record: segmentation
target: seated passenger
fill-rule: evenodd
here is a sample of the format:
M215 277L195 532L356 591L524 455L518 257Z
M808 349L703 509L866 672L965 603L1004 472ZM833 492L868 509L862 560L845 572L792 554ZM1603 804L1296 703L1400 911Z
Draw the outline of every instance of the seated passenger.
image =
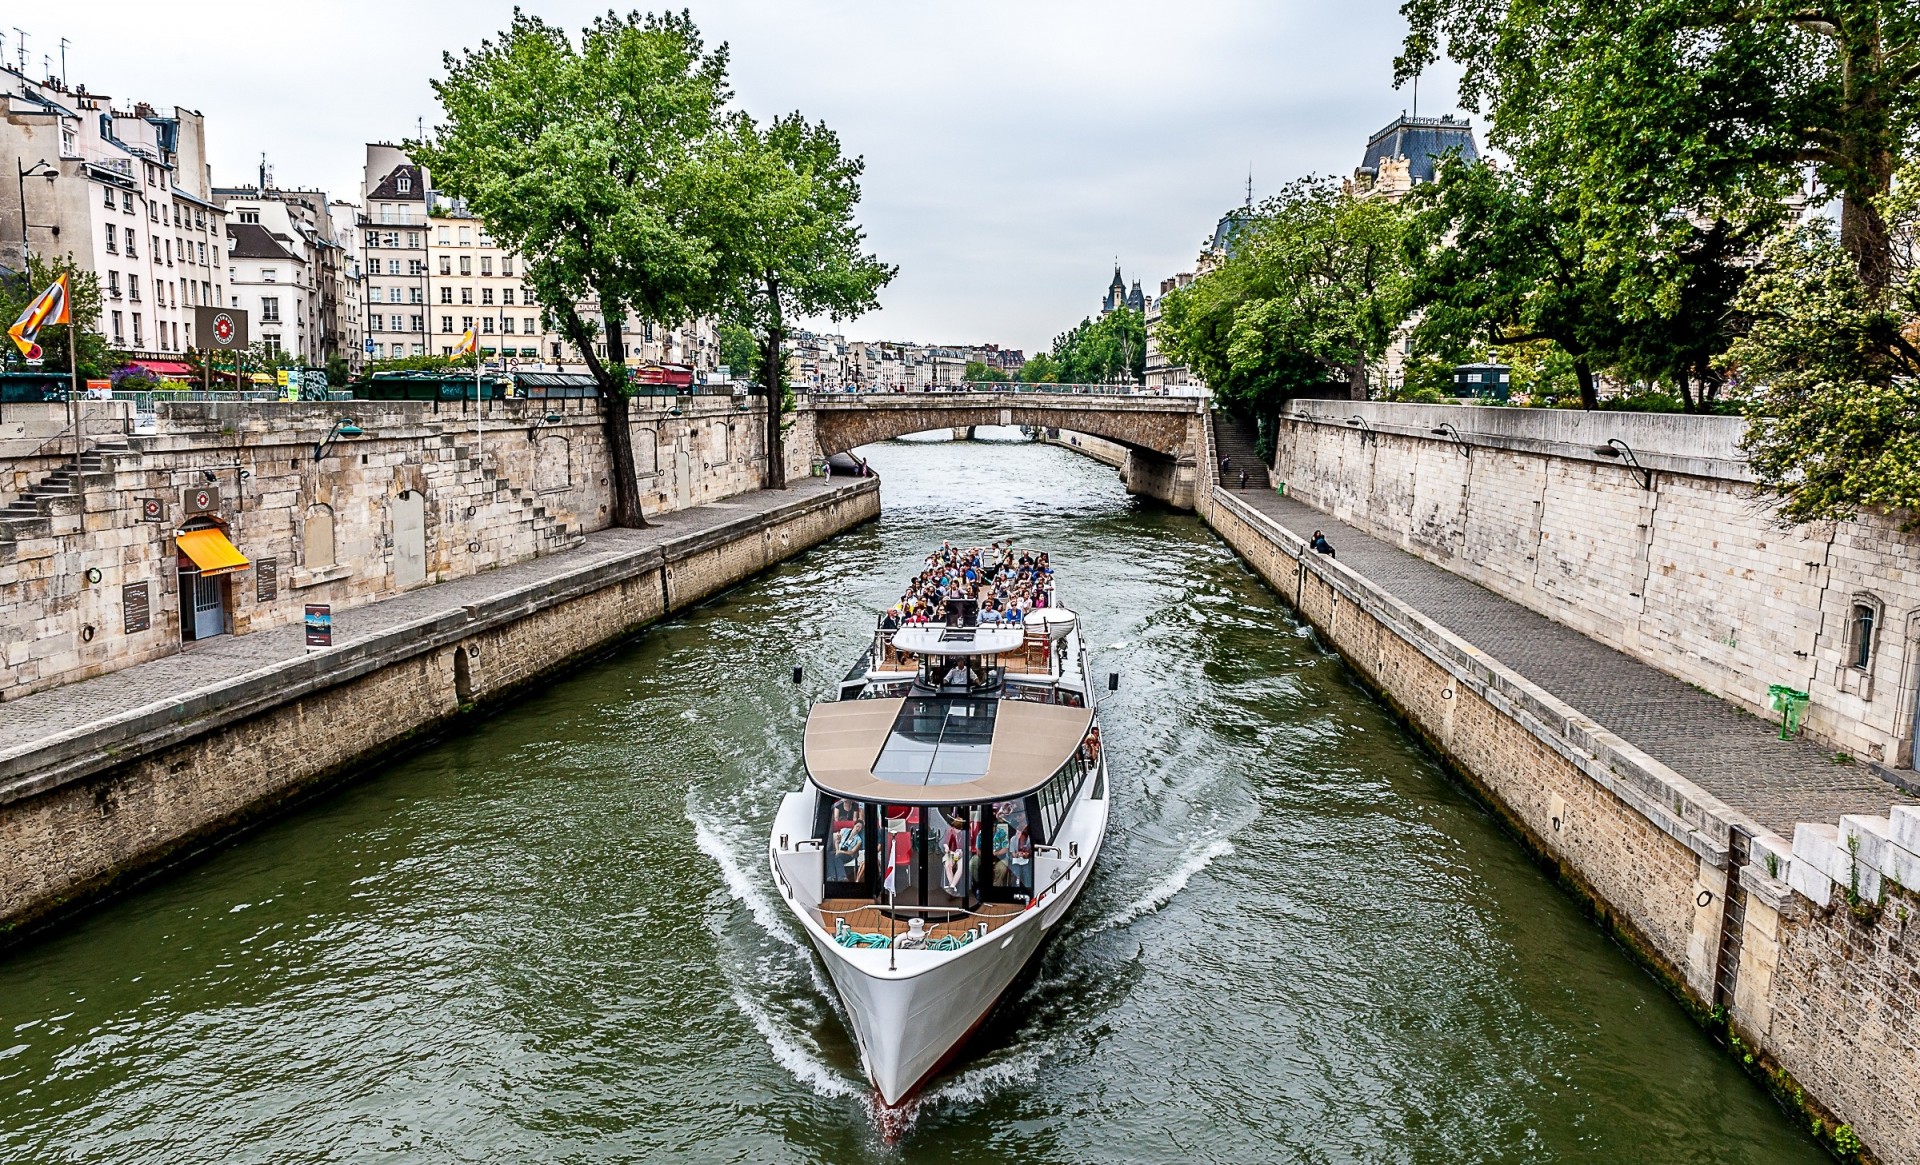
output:
M1033 888L1032 843L1027 825L1020 825L1011 845L1010 868L1010 884L1017 888L1031 892Z
M965 662L955 662L945 675L943 682L946 686L966 686L968 682L968 672Z

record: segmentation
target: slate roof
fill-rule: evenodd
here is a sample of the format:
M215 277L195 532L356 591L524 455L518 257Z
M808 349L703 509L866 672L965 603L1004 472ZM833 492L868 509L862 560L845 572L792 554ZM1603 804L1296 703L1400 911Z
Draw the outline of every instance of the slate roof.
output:
M397 167L386 176L370 195L369 199L392 201L426 201L426 191L421 169L417 164L405 163ZM397 179L403 176L410 178L409 189L405 192L399 191Z
M1381 163L1387 159L1402 157L1408 159L1410 179L1417 184L1434 180L1438 161L1450 151L1457 151L1462 160L1474 161L1480 158L1469 121L1448 116L1437 118L1410 118L1403 115L1370 137L1360 171L1378 176Z
M243 223L228 223L227 233L231 243L229 250L231 257L245 259L296 259L295 255L276 241L272 233L259 224Z

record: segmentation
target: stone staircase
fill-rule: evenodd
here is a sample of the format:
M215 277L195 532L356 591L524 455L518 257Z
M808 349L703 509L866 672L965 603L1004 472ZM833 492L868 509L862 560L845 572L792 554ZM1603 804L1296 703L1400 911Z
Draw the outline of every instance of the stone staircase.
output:
M478 473L483 483L482 494L501 501L519 512L519 520L532 533L535 554L542 556L583 545L587 537L584 530L570 529L566 522L550 512L535 493L513 485L511 481L485 465L482 459L463 446L454 446L452 452L454 459L460 462L465 470Z
M1215 439L1215 468L1222 486L1230 490L1240 490L1240 471L1245 470L1247 475L1245 489L1265 491L1271 488L1268 469L1259 456L1256 448L1257 436L1254 426L1237 420L1223 413L1215 413L1213 420ZM1221 472L1219 461L1231 458L1230 468Z
M84 507L85 478L110 475L114 456L134 452L127 443L101 442L81 456L78 472L70 462L50 473L0 509L0 563L14 559L18 541L52 534L53 516L77 513Z

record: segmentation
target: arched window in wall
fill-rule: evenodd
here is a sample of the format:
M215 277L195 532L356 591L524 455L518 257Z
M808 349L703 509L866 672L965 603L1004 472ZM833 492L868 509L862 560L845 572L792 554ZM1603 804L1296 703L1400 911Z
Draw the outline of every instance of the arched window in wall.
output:
M336 551L334 515L330 507L323 504L314 504L308 508L304 523L302 546L304 567L311 572L336 566Z

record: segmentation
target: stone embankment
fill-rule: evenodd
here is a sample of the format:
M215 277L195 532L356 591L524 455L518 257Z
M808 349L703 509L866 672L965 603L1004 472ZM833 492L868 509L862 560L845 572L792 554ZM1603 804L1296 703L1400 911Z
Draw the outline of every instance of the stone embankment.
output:
M1042 428L1039 439L1042 443L1055 445L1066 448L1114 468L1124 470L1127 452L1125 446L1088 434L1054 428Z
M366 604L335 616L335 647L309 653L298 625L208 640L179 653L0 705L0 945L275 812L286 803L376 762L529 683L878 514L878 480L802 479L792 490L756 492L660 516L651 529L586 533L578 548Z
M1202 516L1591 904L1597 915L1785 1100L1806 1106L1830 1144L1846 1151L1856 1138L1882 1160L1920 1160L1920 1046L1910 1020L1920 999L1920 944L1909 937L1908 919L1920 902L1920 816L1889 807L1900 791L1864 765L1844 763L1808 740L1779 741L1771 725L1658 666L1654 618L1600 635L1607 599L1575 619L1560 608L1582 589L1604 591L1615 532L1598 514L1616 507L1645 546L1662 540L1654 499L1621 496L1626 478L1634 495L1653 492L1636 469L1599 460L1604 442L1583 431L1547 435L1510 432L1495 446L1493 427L1536 423L1476 416L1509 411L1342 405L1343 417L1292 418L1276 471L1291 496L1223 489L1205 460ZM1654 433L1632 432L1625 441L1676 511L1717 496L1738 471L1710 445L1685 457L1659 454ZM1529 539L1561 594L1542 597L1485 564L1507 562ZM1765 591L1765 581L1739 572L1723 589L1708 571L1690 602L1702 607ZM1689 563L1751 551L1697 530ZM1641 559L1636 600L1658 593L1645 580L1662 573L1658 555ZM1497 489L1504 475L1535 483L1532 502ZM1338 559L1306 548L1314 529L1325 530ZM1792 643L1798 628L1770 626L1766 633Z

